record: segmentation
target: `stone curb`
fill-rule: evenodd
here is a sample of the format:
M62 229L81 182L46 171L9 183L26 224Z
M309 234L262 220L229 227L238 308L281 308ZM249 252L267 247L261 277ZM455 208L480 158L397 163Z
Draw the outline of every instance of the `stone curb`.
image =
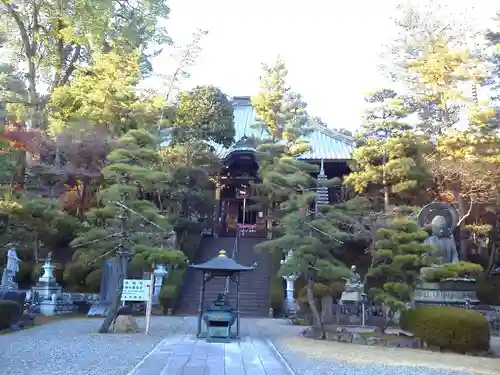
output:
M288 374L286 375L296 375L295 371L293 370L281 353L276 347L272 341L268 338L267 337L266 341L270 348L271 348L275 355L285 368L285 369Z

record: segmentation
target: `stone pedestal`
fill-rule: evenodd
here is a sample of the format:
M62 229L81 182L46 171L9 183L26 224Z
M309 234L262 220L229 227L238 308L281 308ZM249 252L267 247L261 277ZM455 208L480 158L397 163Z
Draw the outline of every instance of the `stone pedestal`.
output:
M38 282L32 289L40 298L44 300L51 299L53 294L57 295L60 294L62 289L58 283L57 283L53 273L55 268L50 259L48 259L43 266L43 273Z
M77 313L77 307L70 298L64 299L61 294L52 294L49 299L43 300L40 304L40 313L45 316L61 315L66 314Z
M340 300L343 302L361 302L363 299L363 293L360 291L344 291L341 296Z
M462 280L446 281L437 283L431 282L420 282L415 289L413 297L413 302L416 306L423 305L446 305L465 306L469 304L475 305L479 303L476 293L476 289L475 280Z
M17 291L18 289L18 284L14 281L15 279L15 273L10 271L6 268L5 267L2 276L2 281L0 286L0 290L7 291Z
M298 277L294 276L286 276L284 278L286 282L286 297L285 304L287 313L291 316L295 316L297 313L298 308L297 307L297 303L294 297L294 283Z

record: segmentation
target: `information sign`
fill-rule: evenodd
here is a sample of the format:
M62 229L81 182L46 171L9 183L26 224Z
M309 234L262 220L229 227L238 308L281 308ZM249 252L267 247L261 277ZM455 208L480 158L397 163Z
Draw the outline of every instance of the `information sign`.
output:
M122 301L149 301L151 293L151 280L126 279L124 281L122 293Z

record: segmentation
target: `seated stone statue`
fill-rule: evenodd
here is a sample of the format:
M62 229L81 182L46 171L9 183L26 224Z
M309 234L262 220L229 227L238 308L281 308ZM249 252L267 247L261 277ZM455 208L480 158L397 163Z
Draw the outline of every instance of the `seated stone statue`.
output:
M434 251L429 254L438 260L434 263L434 267L440 264L455 263L459 261L455 240L453 237L451 227L444 217L438 215L433 218L431 223L432 235L427 238L424 243L433 246Z
M361 277L356 271L356 266L353 265L351 268L351 276L345 279L346 281L344 292L342 294L340 302L347 302L347 301L359 303L362 299L362 295L364 290L364 286L361 282Z

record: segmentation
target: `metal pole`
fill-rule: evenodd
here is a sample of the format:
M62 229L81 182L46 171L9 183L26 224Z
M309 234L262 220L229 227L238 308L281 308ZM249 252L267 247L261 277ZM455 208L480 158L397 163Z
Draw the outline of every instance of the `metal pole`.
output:
M155 265L153 264L150 280L149 294L149 298L147 302L146 309L146 327L145 331L146 335L149 334L150 325L152 309L152 305L153 301L152 301L154 285L155 271Z
M246 187L245 185L244 191L243 208L243 221L242 219L243 228L245 228L246 216L246 200L247 192ZM244 230L243 233L244 235Z
M237 316L236 325L237 325L236 330L236 338L239 339L240 337L240 274L236 274L236 285L237 289L236 294L236 312Z
M203 314L203 306L205 291L206 275L203 271L202 280L202 285L200 293L199 310L198 320L197 325L197 337L201 337L201 330Z

